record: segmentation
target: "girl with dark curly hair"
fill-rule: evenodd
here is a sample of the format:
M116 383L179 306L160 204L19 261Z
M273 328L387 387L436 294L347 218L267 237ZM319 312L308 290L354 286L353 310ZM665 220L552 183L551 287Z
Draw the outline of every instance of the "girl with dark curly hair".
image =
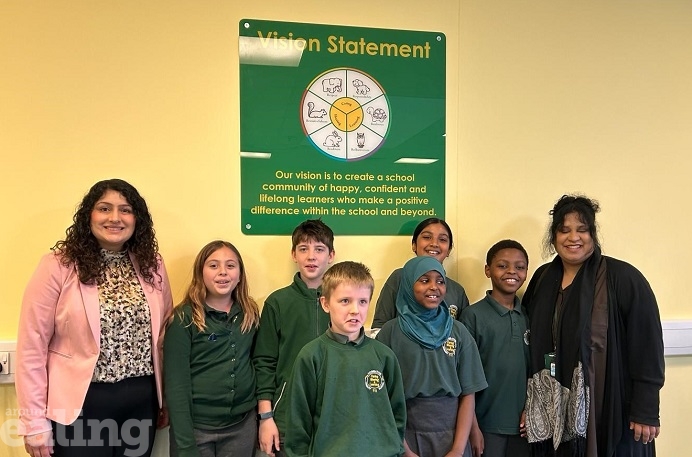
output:
M161 342L166 323L172 308L172 298L165 267L159 254L152 220L145 201L133 186L119 178L96 182L83 198L66 233L65 239L57 242L50 253L44 256L26 288L21 311L17 348L18 361L16 379L18 403L22 412L20 434L24 436L26 450L32 457L118 455L150 456L156 425L167 422L162 406Z

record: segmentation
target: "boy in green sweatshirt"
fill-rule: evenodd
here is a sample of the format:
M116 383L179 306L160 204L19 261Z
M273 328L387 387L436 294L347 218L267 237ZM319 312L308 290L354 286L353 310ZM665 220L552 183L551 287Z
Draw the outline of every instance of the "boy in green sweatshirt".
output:
M288 457L363 456L394 457L404 453L403 442L406 418L406 404L401 372L395 353L381 342L366 337L363 329L375 284L368 268L360 263L348 261L336 264L324 274L320 304L330 318L330 327L318 338L305 345L296 358L288 387L288 409L285 450Z
M253 358L256 375L260 450L267 455L274 457L283 457L282 451L286 424L285 388L297 354L305 344L322 334L328 328L329 317L320 305L321 285L323 276L334 257L334 233L322 220L305 220L293 230L291 255L298 268L291 284L270 294L264 303Z

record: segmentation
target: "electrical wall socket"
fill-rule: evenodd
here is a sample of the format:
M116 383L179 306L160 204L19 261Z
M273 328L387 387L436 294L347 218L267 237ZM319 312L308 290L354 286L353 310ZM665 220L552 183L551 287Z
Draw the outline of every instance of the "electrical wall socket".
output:
M0 384L11 384L15 382L16 360L16 341L0 341Z
M10 374L9 365L9 352L0 352L0 376L4 375L8 375Z

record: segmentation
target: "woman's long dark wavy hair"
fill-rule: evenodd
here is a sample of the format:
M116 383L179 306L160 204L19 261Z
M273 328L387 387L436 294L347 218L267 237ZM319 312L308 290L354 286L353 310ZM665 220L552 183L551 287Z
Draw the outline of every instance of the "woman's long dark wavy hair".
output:
M62 264L66 266L72 264L76 265L80 281L85 284L98 284L102 267L101 247L91 231L91 213L99 199L110 189L121 194L131 206L135 217L135 229L130 239L125 242L124 249L130 252L136 260L142 277L149 284L154 286L154 276L157 269L159 260L157 243L152 219L145 201L132 185L121 179L111 179L98 182L91 187L79 205L73 217L73 223L66 231L66 238L57 242L52 248L55 253L60 255Z

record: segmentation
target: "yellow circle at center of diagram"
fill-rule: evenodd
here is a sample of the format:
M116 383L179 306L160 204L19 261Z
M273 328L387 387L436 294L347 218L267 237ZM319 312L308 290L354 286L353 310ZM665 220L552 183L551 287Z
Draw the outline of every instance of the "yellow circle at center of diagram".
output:
M354 131L360 126L363 120L363 109L359 102L349 97L342 97L334 102L330 108L330 118L333 125L338 129L345 132Z

